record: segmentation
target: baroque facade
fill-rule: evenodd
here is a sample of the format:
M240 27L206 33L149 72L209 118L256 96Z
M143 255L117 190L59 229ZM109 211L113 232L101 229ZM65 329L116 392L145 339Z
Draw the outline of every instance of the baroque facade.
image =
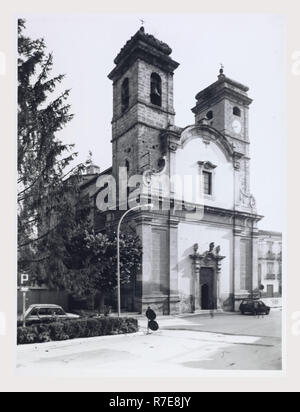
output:
M252 102L246 86L227 77L221 69L215 83L198 93L193 111L195 118L194 124L181 127L176 126L173 99L173 84L174 74L179 64L171 58L172 51L169 46L146 33L143 26L125 45L114 60L115 66L109 75L113 89L112 145L113 149L112 168L101 175L111 174L117 181L117 197L121 196L120 168L125 168L129 177L137 175L148 176L153 200L162 205L165 201L172 207L138 211L129 215L124 226L134 228L140 237L143 248L142 269L130 291L122 294L123 309L144 312L149 305L160 314L183 313L215 309L231 311L238 309L241 300L260 285L258 262L259 231L257 226L262 217L257 213L255 200L250 190L250 164L249 109ZM201 208L194 196L195 189L188 190L183 202L179 194L181 185L171 184L167 196L157 182L166 177L171 180L173 176L192 176L194 182L200 177L202 199ZM104 231L116 226L123 212L108 212L100 212L94 217L97 231ZM99 175L91 172L83 188L97 202L97 197L103 188L95 186Z

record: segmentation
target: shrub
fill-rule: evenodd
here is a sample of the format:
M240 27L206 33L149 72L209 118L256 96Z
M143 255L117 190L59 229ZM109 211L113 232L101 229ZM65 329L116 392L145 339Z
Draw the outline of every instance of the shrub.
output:
M50 336L51 340L56 341L68 340L69 338L65 331L66 328L65 327L66 325L62 322L57 322L49 324L50 334Z
M138 323L136 319L130 318L98 317L100 318L93 318L63 321L33 325L26 327L18 327L17 332L17 344L23 344L40 343L54 341L61 341L71 339L100 336L133 333L137 332L138 328Z
M18 344L35 343L35 341L37 337L35 333L29 328L19 327L17 331L17 338Z

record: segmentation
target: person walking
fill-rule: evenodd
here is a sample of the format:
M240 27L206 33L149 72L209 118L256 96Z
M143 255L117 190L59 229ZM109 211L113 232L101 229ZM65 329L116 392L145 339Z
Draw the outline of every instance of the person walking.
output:
M148 320L147 329L147 335L150 334L150 330L158 330L155 328L153 329L152 324L153 323L157 324L154 322L156 318L156 313L152 310L150 306L149 306L146 312L146 316ZM155 326L156 328L156 325Z
M259 320L260 315L259 317L259 302L255 301L254 302L254 311L255 315Z

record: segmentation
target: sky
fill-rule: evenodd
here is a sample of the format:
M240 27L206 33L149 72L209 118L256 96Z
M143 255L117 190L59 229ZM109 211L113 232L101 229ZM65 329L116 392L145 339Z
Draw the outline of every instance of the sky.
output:
M114 66L113 60L127 41L131 38L140 27L143 18L146 32L169 44L173 51L172 58L180 63L174 77L174 105L176 113L175 124L183 128L194 123L194 116L191 110L195 103L195 95L201 90L217 80L221 62L227 76L250 87L249 95L254 101L250 108L251 176L251 190L257 201L258 213L265 216L259 227L266 230L284 231L285 223L285 131L286 124L285 55L285 20L281 15L257 14L135 14L47 15L22 15L27 21L27 35L33 38L44 38L48 51L53 52L54 60L53 74L66 74L62 89L71 89L70 102L75 117L59 135L60 139L68 143L74 143L78 153L77 162L86 161L90 150L93 154L93 160L103 171L112 165L111 136L112 104L112 85L107 76Z

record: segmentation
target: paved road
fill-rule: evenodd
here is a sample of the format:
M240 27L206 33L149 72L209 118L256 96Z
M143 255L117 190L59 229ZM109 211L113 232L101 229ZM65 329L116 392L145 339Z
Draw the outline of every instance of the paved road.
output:
M259 318L252 316L243 316L239 314L226 315L216 315L213 319L209 316L198 316L196 315L192 317L182 318L186 321L186 325L179 327L182 329L202 331L238 335L253 336L277 338L281 338L282 320L281 322L282 312L277 310L271 312L270 316L259 317ZM166 327L168 329L176 328L176 326Z
M218 315L213 319L201 316L195 316L184 318L159 319L161 330L146 336L145 321L141 321L141 330L138 334L77 340L62 342L56 342L39 345L27 345L18 347L17 366L17 375L22 376L34 375L51 376L102 376L111 377L115 376L128 377L158 376L187 377L201 376L207 370L281 370L281 341L280 337L281 323L281 312L273 312L270 317L258 319L251 317L244 317L237 315Z

